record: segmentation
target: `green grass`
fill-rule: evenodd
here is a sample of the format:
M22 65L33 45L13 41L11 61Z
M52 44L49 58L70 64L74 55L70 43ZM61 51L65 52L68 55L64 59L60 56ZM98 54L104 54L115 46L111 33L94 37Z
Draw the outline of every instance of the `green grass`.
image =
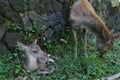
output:
M120 72L120 42L114 44L115 47L113 51L110 53L109 51L106 55L105 53L104 59L102 59L98 57L97 58L94 52L93 53L94 48L93 44L88 45L88 50L89 56L88 58L84 58L83 54L83 50L80 43L78 52L78 57L76 60L74 57L74 50L73 52L74 43L72 39L73 38L67 37L68 38L64 38L69 42L66 43L58 41L52 40L47 41L44 45L43 43L45 50L43 50L49 53L54 56L54 57L56 64L56 71L49 75L41 75L41 76L36 74L35 72L31 72L30 75L34 80L70 80L92 80L99 79L103 77L104 77ZM15 77L17 77L21 80L26 76L26 74L23 69L20 63L25 60L20 60L18 57L18 53L14 53L12 54L5 54L0 56L0 80L14 80ZM24 53L19 54L23 56L24 56ZM71 42L72 40L72 44Z

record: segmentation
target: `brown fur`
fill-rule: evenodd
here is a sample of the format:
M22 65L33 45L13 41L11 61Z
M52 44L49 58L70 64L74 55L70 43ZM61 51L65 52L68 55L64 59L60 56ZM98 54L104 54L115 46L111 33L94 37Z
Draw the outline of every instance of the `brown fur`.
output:
M103 21L96 13L92 6L89 2L88 0L78 0L78 1L74 3L71 9L70 15L70 19L73 29L73 33L76 45L75 43L75 52L77 55L77 42L78 44L77 40L76 31L78 31L82 28L84 29L88 29L93 32L94 32L97 38L97 40L96 47L99 52L103 55L105 52L105 50L110 49L114 48L113 47L113 39L116 39L110 32L109 30ZM86 56L87 56L86 49L85 50L86 46L87 45L84 45L84 51ZM87 37L83 37L83 40L85 40L83 44L87 44L86 43L86 39L85 38ZM85 33L82 34L86 34L86 32L87 31L84 31Z
M50 62L48 61L54 62L54 61L51 57L50 59L50 54L45 53L42 49L41 51L41 49L36 43L36 42L29 45L24 45L23 43L19 42L17 42L17 43L20 49L21 48L23 50L25 50L26 54L26 63L24 65L25 70L28 72L35 71L36 70L38 74L48 74L49 72L46 65L46 62Z

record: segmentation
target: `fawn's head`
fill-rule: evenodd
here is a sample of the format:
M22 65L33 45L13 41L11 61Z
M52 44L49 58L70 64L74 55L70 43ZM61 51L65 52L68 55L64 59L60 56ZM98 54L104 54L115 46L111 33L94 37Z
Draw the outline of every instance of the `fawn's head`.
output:
M44 59L47 59L49 57L48 54L47 54L43 51L41 49L36 43L37 43L37 40L34 40L36 41L31 44L27 45L26 45L20 42L17 42L17 43L20 49L21 48L23 50L25 50L26 54L26 55L31 56L32 54L32 56Z

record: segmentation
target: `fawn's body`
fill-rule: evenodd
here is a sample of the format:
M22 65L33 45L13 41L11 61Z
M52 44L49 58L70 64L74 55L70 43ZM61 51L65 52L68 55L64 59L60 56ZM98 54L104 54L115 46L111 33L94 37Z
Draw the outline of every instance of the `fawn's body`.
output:
M50 55L41 50L41 48L35 43L33 43L29 45L24 45L23 43L19 42L18 41L18 45L21 49L25 50L26 54L26 63L24 64L24 68L25 68L27 72L34 71L36 70L38 74L48 74L49 73L47 68L46 63L47 62L49 61L54 62L54 60L50 58Z
M88 29L93 32L95 33L97 39L96 46L96 51L97 49L100 53L100 56L104 56L102 55L106 52L105 51L109 49L110 50L114 49L113 48L113 41L117 41L114 39L118 39L120 37L120 33L114 34L111 33L101 18L97 15L92 6L89 2L88 0L78 0L78 1L74 3L71 9L70 16L70 20L72 25L73 31L72 29L75 41L75 55L77 58L77 43L78 45L77 36L77 31L80 31L78 30L83 29L82 39L83 43L85 56L87 57L87 53L86 49L87 41L86 29Z

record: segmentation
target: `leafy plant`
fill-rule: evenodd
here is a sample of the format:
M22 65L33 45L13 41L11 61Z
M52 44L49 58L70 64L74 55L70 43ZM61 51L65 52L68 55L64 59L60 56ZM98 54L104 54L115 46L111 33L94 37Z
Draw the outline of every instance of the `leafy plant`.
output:
M78 57L76 60L74 57L74 49L73 51L74 46L74 42L71 31L67 32L70 33L66 35L62 35L61 40L62 38L62 41L53 39L51 38L47 38L43 35L38 33L38 27L35 23L31 28L32 29L28 30L24 29L23 31L26 41L30 42L34 42L33 41L35 38L40 36L42 41L41 43L42 47L46 52L51 54L54 57L56 65L56 71L49 75L38 75L34 72L29 73L31 77L35 80L40 80L38 79L45 80L93 80L108 76L120 72L120 54L119 56L120 50L120 42L114 44L115 48L114 49L111 53L109 52L105 54L103 59L100 58L96 56L96 52L95 54L94 51L95 38L91 39L89 37L89 43L87 47L88 48L87 52L88 50L89 57L84 59L82 46L81 42L82 42L79 38L79 42L78 49L79 47L78 53ZM26 76L24 72L23 67L21 67L21 61L23 64L24 60L18 60L20 59L17 57L21 57L21 59L24 59L25 57L25 56L24 52L19 51L19 50L16 46L16 53L0 55L0 79L3 80L14 80L16 76L17 77L21 79L23 79L24 76ZM11 30L15 31L19 29L19 26L18 29L15 25L11 25L15 27L8 27L8 30L13 31ZM63 41L64 39L65 41L65 42ZM19 52L20 54L20 55L18 54Z
M7 54L0 56L0 79L5 79L3 80L7 79L5 80L10 80L16 76L20 75L22 71L22 68L20 64L19 65L19 61L15 56L16 53L12 54L9 54L5 55Z
M7 26L6 29L7 31L12 32L20 31L21 29L21 27L17 24L11 24Z
M30 29L28 29L24 28L23 32L22 32L24 35L26 42L33 42L34 39L38 37L39 37L38 28L39 27L35 24L33 24Z

